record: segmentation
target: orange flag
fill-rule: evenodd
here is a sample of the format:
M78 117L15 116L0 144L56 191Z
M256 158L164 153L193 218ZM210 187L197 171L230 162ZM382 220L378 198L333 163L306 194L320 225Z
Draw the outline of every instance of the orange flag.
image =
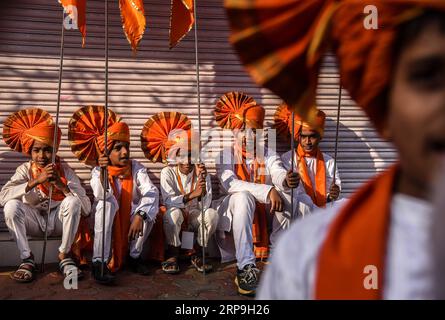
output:
M82 47L85 47L86 33L86 0L59 0L59 3L62 5L67 16L64 20L64 26L66 30L75 29L79 30L82 35Z
M120 11L121 13L121 18L124 32L131 46L133 51L136 52L139 44L143 36L145 30L146 24L145 14L143 2L142 0L119 0Z
M170 49L176 46L179 41L192 29L195 20L194 13L194 0L172 0L171 16L170 23Z

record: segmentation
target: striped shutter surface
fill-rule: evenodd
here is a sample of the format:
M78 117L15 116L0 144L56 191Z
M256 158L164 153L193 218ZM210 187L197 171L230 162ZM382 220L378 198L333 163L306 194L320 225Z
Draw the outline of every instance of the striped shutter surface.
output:
M193 32L189 33L175 49L169 51L168 46L170 5L168 0L145 0L147 29L137 55L133 55L122 29L117 1L110 1L109 78L109 106L130 125L133 157L143 162L150 170L154 182L158 184L161 165L151 163L144 158L140 148L139 135L143 125L148 117L160 111L173 110L182 112L189 116L196 127L198 117L196 101L194 39ZM37 106L45 109L54 115L56 107L62 9L56 0L16 0L1 4L0 17L0 131L4 120L9 114L22 108ZM228 41L229 31L222 0L198 0L199 48L202 116L203 130L218 130L213 117L213 109L217 98L226 92L234 90L245 92L266 108L266 124L271 125L274 111L280 102L279 98L254 84L242 67ZM59 155L66 160L88 187L90 169L75 160L67 142L67 128L70 117L75 110L85 104L104 104L104 18L103 1L88 0L86 48L81 48L81 35L75 30L66 31L60 124L63 134ZM392 146L380 140L364 115L343 91L339 133L338 165L343 183L344 196L352 192L366 180L395 160L396 154ZM338 77L335 59L328 55L323 65L318 92L318 105L328 115L326 133L322 145L323 151L333 154L334 149L338 94ZM4 185L19 164L26 160L24 156L11 152L1 139L0 144L0 187ZM215 139L208 146L216 150L220 149L220 139ZM0 210L0 230L5 228L3 216ZM287 145L279 144L279 151L285 151ZM210 165L210 172L214 174L214 166Z

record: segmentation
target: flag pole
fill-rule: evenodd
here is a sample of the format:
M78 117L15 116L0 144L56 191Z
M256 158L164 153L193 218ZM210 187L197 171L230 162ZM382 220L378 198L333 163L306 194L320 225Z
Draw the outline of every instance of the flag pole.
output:
M60 108L61 96L61 90L63 70L64 46L64 19L65 17L63 8L62 13L62 24L61 33L60 48L59 67L58 90L57 96L56 117L54 130L53 134L52 155L51 163L54 165L56 160L56 147L58 136L58 129ZM51 209L51 205L52 199L53 185L51 184L49 188L49 196L47 212L44 216L45 223L44 236L44 240L41 261L41 272L44 272L45 259L48 237L48 220Z
M198 45L198 26L197 19L198 21L197 8L197 0L193 0L194 12L194 33L195 55L196 82L196 90L198 110L198 120L199 142L199 150L198 162L201 163L201 134L202 130L201 117L201 111L200 88L200 77L199 68ZM203 276L206 272L205 267L205 223L204 200L204 196L201 196L200 206L201 208L201 220L202 252Z
M108 47L109 49L108 40L108 0L105 0L105 86L104 125L104 154L108 157L108 152L107 148L108 138L107 134L108 128L108 64L109 56ZM103 168L103 176L102 174L103 182L102 181L103 189L103 197L102 226L102 234L101 271L101 277L103 278L104 274L105 260L104 262L105 248L105 234L106 202L106 195L108 188L108 172L107 167Z

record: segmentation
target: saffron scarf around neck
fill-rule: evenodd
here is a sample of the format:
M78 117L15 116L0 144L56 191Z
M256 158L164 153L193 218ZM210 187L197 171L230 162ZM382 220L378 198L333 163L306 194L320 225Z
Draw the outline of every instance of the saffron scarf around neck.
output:
M300 144L299 144L296 151L297 156L298 170L304 187L306 192L311 198L314 203L319 207L325 207L327 199L326 186L326 168L323 155L319 148L314 149L314 151L309 153L304 151ZM305 157L316 157L315 188L313 185L311 178L310 178L306 162Z
M55 166L54 167L62 182L66 186L67 184L67 179L65 178L64 171L61 166L60 157L56 156ZM30 172L32 179L36 179L42 172L44 168L40 168L34 161L31 161ZM55 201L62 201L65 197L64 193L54 186L52 189L51 199ZM38 185L37 187L45 196L49 197L49 192L51 185L51 183L47 181Z
M319 253L315 289L315 299L382 299L385 270L385 262L390 216L390 205L399 168L399 164L394 166L361 188L349 201L331 224L327 236L322 245ZM367 289L365 285L367 274L365 270L370 265L377 273L377 289Z
M112 249L112 253L110 261L107 266L113 273L120 269L123 265L128 252L128 236L130 225L131 208L133 196L133 187L132 162L127 166L123 167L108 166L108 175L111 187L119 205L119 209L116 213L113 224ZM120 194L117 188L115 177L121 180L121 187Z
M254 252L256 257L262 259L267 258L269 254L269 235L267 219L266 213L267 214L265 205L260 203L256 202L255 210L252 228L252 232L254 247ZM266 178L264 174L265 168L264 163L259 163L256 157L253 162L253 178L246 162L246 150L243 148L235 148L235 157L241 157L240 161L236 161L234 168L235 169L235 173L239 179L244 181L265 184Z

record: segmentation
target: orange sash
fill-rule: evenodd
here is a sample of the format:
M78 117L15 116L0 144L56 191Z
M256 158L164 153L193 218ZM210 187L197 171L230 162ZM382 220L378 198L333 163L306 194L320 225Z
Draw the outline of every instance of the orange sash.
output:
M399 166L395 165L360 189L346 205L332 223L327 236L321 248L318 260L318 266L315 291L316 299L381 299L383 287L385 260L390 214L390 205ZM376 266L378 273L378 289L366 289L364 285L365 278L368 274L364 273L364 268L369 265Z
M322 152L318 148L310 153L305 152L301 146L299 144L296 152L299 165L299 173L304 187L306 192L311 198L314 203L319 207L325 207L327 199L326 186L326 169L324 160ZM308 173L307 165L304 157L315 157L317 160L316 166L315 181L315 188L313 187L311 179Z
M119 203L119 209L115 216L113 224L113 232L112 257L107 267L113 272L115 272L121 268L128 252L128 236L130 225L130 221L133 186L132 165L130 161L129 166L123 167L108 166L108 173L110 184L113 190L113 192ZM120 195L120 197L113 177L120 177L122 184Z
M254 246L254 252L256 257L261 259L263 258L267 258L269 254L269 236L267 218L265 204L263 204L256 202L256 205L252 229L252 233ZM244 148L238 152L235 144L235 152L238 156L241 152L242 158L241 164L237 163L235 165L235 173L240 180L251 182L265 184L265 175L258 172L263 173L265 168L264 163L259 163L256 158L253 163L254 169L253 167L254 174L253 181L246 163L246 152Z

